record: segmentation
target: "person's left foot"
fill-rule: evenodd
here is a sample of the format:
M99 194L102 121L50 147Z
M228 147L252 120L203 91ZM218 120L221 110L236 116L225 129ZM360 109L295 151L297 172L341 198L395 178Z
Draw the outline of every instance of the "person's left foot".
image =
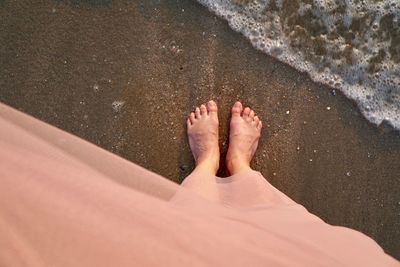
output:
M206 171L210 171L215 175L219 167L220 155L218 141L218 123L217 106L215 102L211 100L207 104L203 104L195 109L195 112L191 112L187 121L187 129L190 147L196 162L196 168L201 168Z

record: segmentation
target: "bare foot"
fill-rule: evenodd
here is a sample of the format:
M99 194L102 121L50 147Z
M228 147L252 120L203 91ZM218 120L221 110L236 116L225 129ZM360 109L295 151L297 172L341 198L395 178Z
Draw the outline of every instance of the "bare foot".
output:
M229 146L226 157L227 167L231 175L250 168L250 162L257 148L261 132L262 124L259 118L255 116L254 111L247 107L243 111L243 107L240 102L236 102L232 108L232 116L230 126Z
M202 170L200 171L210 172L215 175L219 167L220 155L218 141L218 123L217 106L215 102L211 100L207 104L203 104L195 109L195 112L192 112L187 120L187 129L190 147L196 162L196 170Z

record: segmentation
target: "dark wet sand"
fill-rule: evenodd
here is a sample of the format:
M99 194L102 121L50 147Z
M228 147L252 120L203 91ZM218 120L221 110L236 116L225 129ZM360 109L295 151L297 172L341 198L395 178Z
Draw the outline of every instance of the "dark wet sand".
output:
M271 183L329 223L351 227L371 236L390 254L400 259L400 135L384 127L378 128L368 123L361 115L353 103L325 86L314 84L307 76L253 49L247 40L194 1L130 1L124 4L88 0L83 4L63 4L56 1L41 5L20 2L0 1L0 100L40 119L72 133L173 180L180 183L194 166L185 134L185 117L194 107L212 98L220 104L221 144L225 152L229 110L234 101L239 100L255 109L265 125L261 143L254 161L254 167L262 172ZM113 101L125 101L120 111L112 110Z

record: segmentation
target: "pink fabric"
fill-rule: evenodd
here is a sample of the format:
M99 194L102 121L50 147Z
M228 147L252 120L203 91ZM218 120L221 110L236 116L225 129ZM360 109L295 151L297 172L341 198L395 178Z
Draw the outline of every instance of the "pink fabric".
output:
M270 185L258 172L250 171L227 178L188 176L181 186L69 134L0 104L0 266L218 266L400 266L398 262L386 254L373 240L358 232L347 228L328 225ZM209 191L203 194L201 187Z

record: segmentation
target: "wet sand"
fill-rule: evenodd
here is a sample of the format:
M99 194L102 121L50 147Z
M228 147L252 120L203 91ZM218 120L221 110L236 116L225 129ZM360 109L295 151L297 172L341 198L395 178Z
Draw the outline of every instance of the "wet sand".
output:
M106 1L73 1L69 4L50 1L42 5L21 2L0 1L0 101L74 134L177 182L181 182L194 166L187 142L185 128L186 115L197 105L210 99L216 100L220 108L221 147L226 152L226 140L230 106L238 99L255 109L265 125L261 142L253 164L276 187L329 223L354 228L372 237L390 254L400 260L400 134L387 127L375 127L362 117L355 105L338 92L312 82L307 76L254 49L245 38L231 30L225 21L220 20L194 1L129 1L123 4Z

